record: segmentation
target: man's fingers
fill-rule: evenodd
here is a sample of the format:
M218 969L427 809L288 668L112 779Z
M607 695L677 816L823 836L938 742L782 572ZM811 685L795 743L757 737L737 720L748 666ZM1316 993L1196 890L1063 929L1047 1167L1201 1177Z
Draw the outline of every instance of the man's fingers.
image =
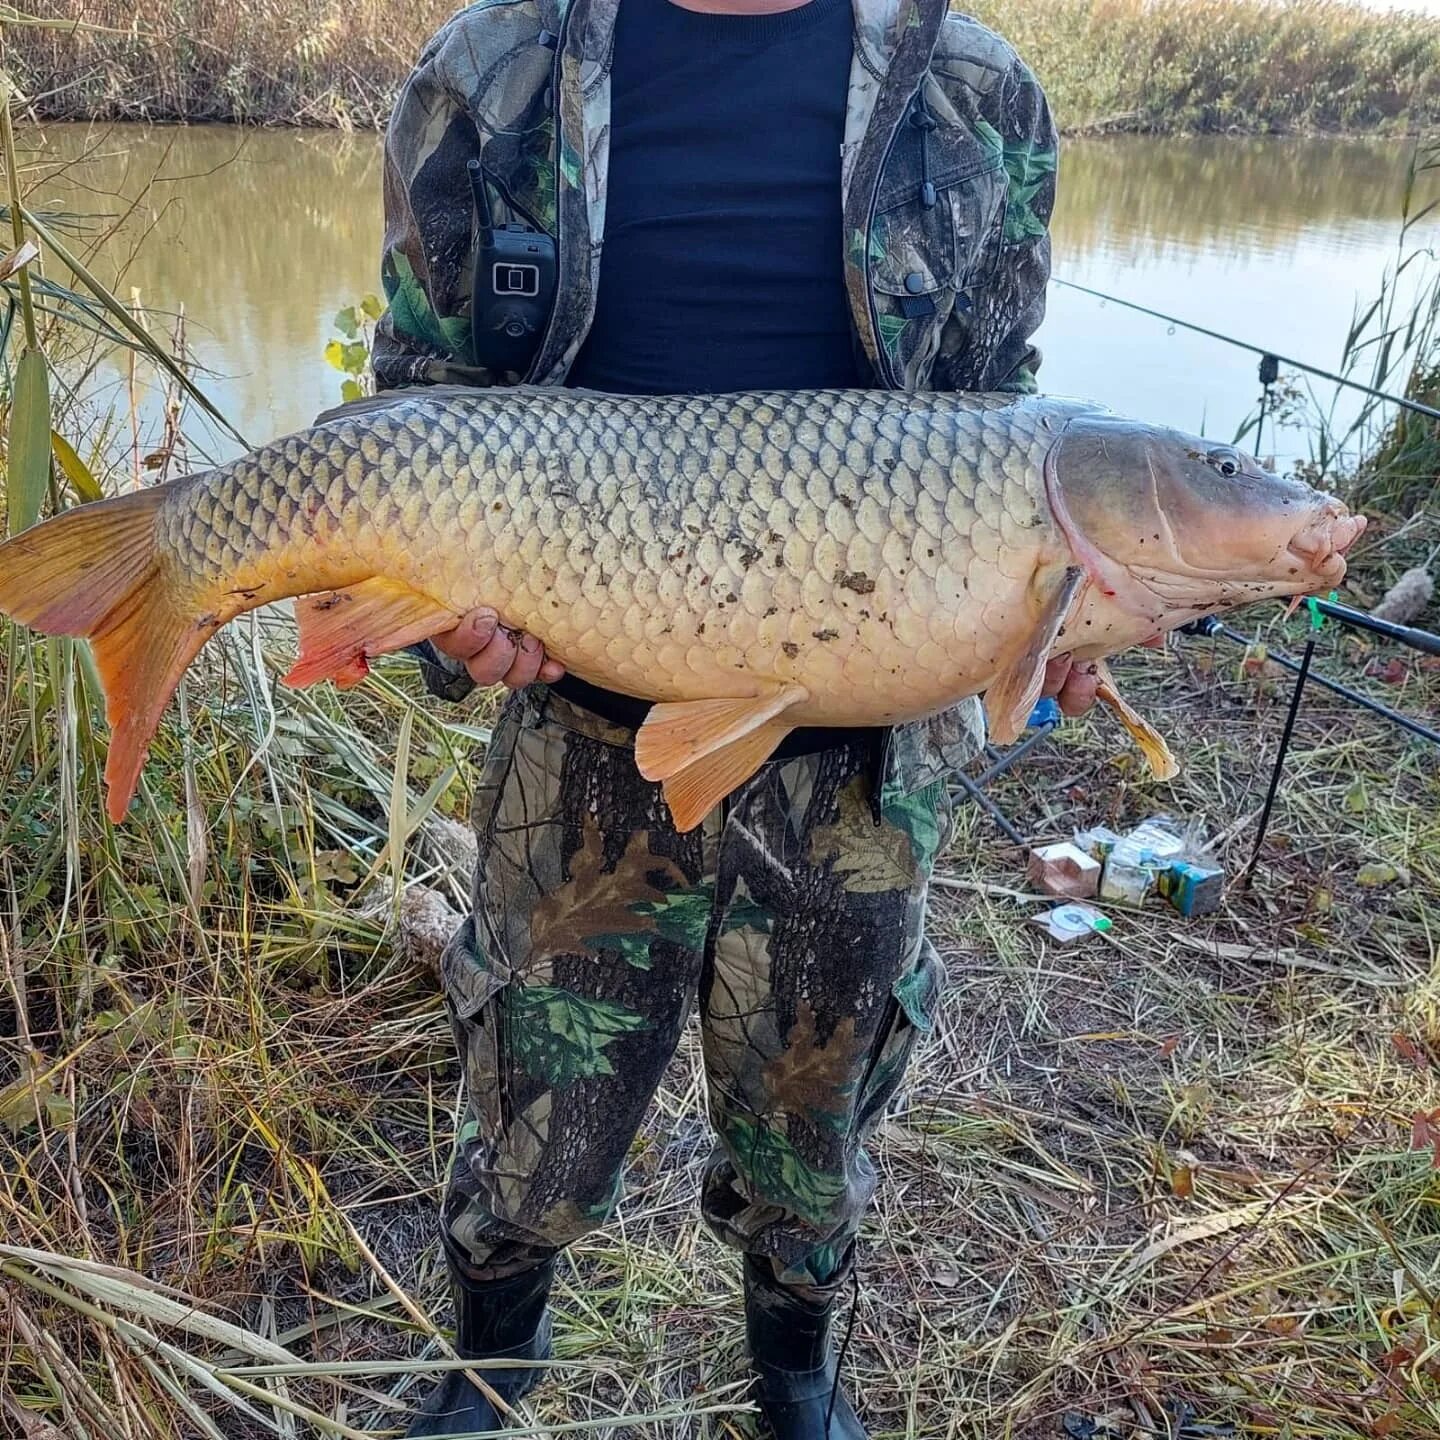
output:
M1073 718L1085 714L1095 703L1099 680L1093 669L1087 666L1071 669L1057 697L1062 713Z
M503 628L498 628L487 645L477 653L469 657L466 662L468 672L478 686L490 686L503 681L515 662L520 649L515 635Z
M497 613L490 609L477 609L464 616L454 629L432 637L432 643L438 651L454 659L468 662L486 648L495 636L499 620Z
M503 683L513 689L521 689L533 683L538 677L545 658L543 647L536 638L527 634L522 636L515 659L503 677Z
M1052 698L1059 695L1072 669L1072 659L1069 653L1053 658L1047 662L1046 671L1041 693L1041 698Z
M563 677L565 673L565 666L559 661L547 658L541 666L538 677L541 682L548 684L554 683Z

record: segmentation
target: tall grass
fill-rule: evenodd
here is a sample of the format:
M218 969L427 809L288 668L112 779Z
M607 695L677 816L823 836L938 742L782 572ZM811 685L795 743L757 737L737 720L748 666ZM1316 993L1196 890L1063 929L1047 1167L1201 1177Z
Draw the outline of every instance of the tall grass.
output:
M1046 83L1062 128L1135 130L1364 131L1424 126L1440 116L1440 20L1380 13L1338 0L975 0L964 5L1015 41ZM424 39L458 6L450 0L46 0L30 9L96 29L13 29L8 32L9 60L41 114L59 118L231 120L368 127L379 124Z

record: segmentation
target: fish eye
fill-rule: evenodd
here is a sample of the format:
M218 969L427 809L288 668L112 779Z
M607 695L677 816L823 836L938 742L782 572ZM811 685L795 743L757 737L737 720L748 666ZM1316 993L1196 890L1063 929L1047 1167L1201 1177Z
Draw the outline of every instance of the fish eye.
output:
M1243 467L1238 452L1228 447L1218 447L1207 453L1206 462L1223 477L1230 478L1240 473Z

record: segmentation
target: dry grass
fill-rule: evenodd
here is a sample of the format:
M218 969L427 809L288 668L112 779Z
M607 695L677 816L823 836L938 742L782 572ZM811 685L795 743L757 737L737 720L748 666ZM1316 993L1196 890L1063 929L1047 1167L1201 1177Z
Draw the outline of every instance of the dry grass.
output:
M1311 692L1259 884L1209 920L1182 924L1160 908L1118 916L1112 937L1060 952L1026 921L1020 868L977 810L965 809L937 888L932 930L950 971L942 1018L875 1147L883 1194L866 1234L853 1376L876 1436L1051 1436L1063 1414L1111 1418L1117 1435L1163 1434L1166 1405L1250 1435L1347 1436L1440 1434L1440 1336L1433 1284L1440 1257L1440 1177L1430 1150L1411 1150L1413 1116L1440 1106L1440 782L1432 751ZM266 820L269 784L305 782L374 821L354 851L381 844L383 779L405 703L383 679L347 704L352 731L375 736L373 793L345 772L325 736L333 700L285 717L289 762L272 756L225 806L246 755L214 702L191 710L201 807L217 820L197 918L166 854L185 845L178 794L116 839L118 868L99 866L100 832L82 816L83 883L72 899L41 857L59 842L59 796L24 763L5 767L0 810L7 818L6 1018L0 1136L0 1298L9 1326L0 1384L35 1435L158 1436L352 1433L396 1425L420 1389L410 1357L433 1356L396 1292L443 1313L431 1231L455 1104L456 1069L432 974L392 949L348 892L354 874L295 806L285 827ZM697 1224L694 1204L707 1147L697 1043L688 1035L632 1157L628 1199L618 1228L577 1248L563 1271L556 1373L534 1397L534 1424L596 1426L615 1436L747 1435L734 1264ZM1028 828L1049 833L1171 809L1225 833L1232 870L1244 857L1283 709L1285 683L1240 667L1240 654L1189 641L1176 655L1126 665L1131 697L1162 720L1187 768L1171 787L1153 786L1105 720L1075 724L995 793ZM1413 669L1402 691L1367 682L1417 715L1440 716L1440 674ZM408 757L420 780L466 741L432 721ZM185 1311L162 1312L154 1281L243 1329L207 1335ZM1367 859L1403 866L1408 878L1372 892L1354 879ZM6 755L30 750L12 707L30 682L11 669ZM1323 669L1356 678L1362 656L1327 639ZM173 730L152 774L176 775L182 738ZM118 1279L64 1259L77 1256L137 1272ZM465 760L444 803L457 805L471 777ZM287 1429L296 1406L332 1425Z
M1335 0L978 0L968 7L1011 39L1036 70L1065 129L1156 132L1231 131L1245 132L1423 130L1440 115L1440 23L1432 16L1390 13Z
M1440 23L1433 18L1381 13L1337 0L978 0L967 6L1015 41L1045 82L1062 127L1166 131L1235 129L1249 131L1420 129L1440 116ZM189 119L370 127L381 123L421 44L456 7L454 0L183 0L50 0L32 12L94 26L99 30L7 28L8 61L42 113L55 118Z

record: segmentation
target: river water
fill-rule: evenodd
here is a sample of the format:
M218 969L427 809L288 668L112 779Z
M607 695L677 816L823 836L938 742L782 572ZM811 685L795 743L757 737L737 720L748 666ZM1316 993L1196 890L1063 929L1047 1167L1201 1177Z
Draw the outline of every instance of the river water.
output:
M377 288L381 177L380 144L374 136L228 129L52 126L23 136L43 207L91 219L127 217L96 259L96 271L127 300L133 287L159 329L183 306L190 352L209 372L203 383L224 412L253 441L298 428L338 397L340 378L321 358L336 311ZM1129 137L1069 142L1063 149L1054 236L1054 276L1103 291L1333 369L1356 307L1368 304L1394 260L1408 153L1401 141ZM1046 390L1094 398L1119 410L1228 438L1254 409L1259 390L1254 356L1057 285L1039 338ZM132 385L125 365L103 365L89 385L124 408ZM142 368L136 383L146 427L153 432L160 411ZM1292 459L1308 449L1304 434L1291 430L1264 447ZM1440 226L1420 232L1440 241Z

